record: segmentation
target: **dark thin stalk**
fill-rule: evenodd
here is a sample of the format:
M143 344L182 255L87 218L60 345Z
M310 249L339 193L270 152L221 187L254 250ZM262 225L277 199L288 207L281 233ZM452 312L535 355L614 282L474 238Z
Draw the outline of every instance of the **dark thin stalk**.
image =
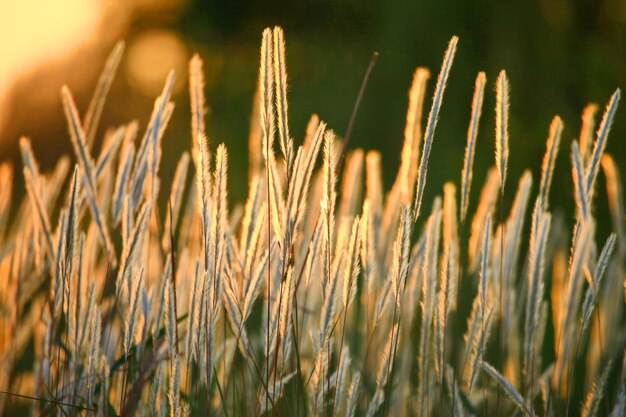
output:
M0 391L0 395L5 395L20 398L26 399L43 403L47 403L52 404L59 406L65 406L69 407L74 408L80 411L86 411L97 412L97 409L94 409L77 405L75 404L52 400L16 393L5 391Z
M353 109L344 137L341 153L335 167L335 175L337 176L341 169L343 161L352 133L358 111L373 69L379 57L379 53L375 51L373 53L366 71Z

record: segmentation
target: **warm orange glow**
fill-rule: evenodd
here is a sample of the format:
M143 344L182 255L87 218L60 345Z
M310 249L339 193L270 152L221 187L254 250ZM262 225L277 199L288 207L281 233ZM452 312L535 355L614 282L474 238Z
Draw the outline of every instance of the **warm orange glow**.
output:
M97 27L104 4L98 0L22 0L18 1L0 1L0 38L2 42L0 49L0 126L2 125L3 103L12 84L23 74L47 61L60 59L90 39Z
M127 55L127 74L131 83L142 93L150 97L158 95L169 72L172 68L175 72L177 81L174 86L175 90L181 88L187 71L187 53L185 45L174 32L162 30L154 30L143 33L131 42Z

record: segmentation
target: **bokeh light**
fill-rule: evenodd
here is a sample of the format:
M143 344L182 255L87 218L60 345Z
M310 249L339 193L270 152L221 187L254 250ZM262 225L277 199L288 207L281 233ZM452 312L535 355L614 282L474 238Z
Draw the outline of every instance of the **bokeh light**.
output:
M176 77L176 81L174 85L174 93L185 86L188 56L185 44L173 31L154 30L144 32L134 38L128 49L126 61L126 69L128 78L131 85L147 97L157 96L162 88L163 82L170 70L174 70Z

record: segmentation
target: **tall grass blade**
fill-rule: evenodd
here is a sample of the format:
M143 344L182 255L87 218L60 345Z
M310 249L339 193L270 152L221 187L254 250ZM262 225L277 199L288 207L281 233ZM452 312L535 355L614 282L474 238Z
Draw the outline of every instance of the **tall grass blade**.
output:
M426 179L428 161L441 106L445 89L450 71L454 58L459 37L453 36L449 42L438 78L431 108L428 119L424 136L424 143L419 166L417 180L416 192L413 210L415 220L419 217Z

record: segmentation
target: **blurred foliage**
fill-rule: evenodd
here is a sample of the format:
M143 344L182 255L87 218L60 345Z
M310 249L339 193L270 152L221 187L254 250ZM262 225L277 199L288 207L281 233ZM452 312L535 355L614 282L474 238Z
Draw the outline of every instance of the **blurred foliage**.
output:
M345 130L365 70L373 50L381 53L357 118L351 146L382 151L385 176L388 186L395 175L403 134L408 90L415 67L428 66L432 74L430 84L432 88L448 40L454 33L460 36L459 48L444 101L433 150L425 199L429 202L447 180L459 181L474 79L478 71L486 70L489 87L478 141L474 194L478 195L487 167L493 163L493 83L499 70L505 68L511 81L510 162L511 178L519 177L524 169L531 168L536 180L551 118L558 113L566 124L556 172L569 172L568 142L579 134L581 109L589 102L597 102L602 109L615 88L626 86L626 2L618 0L479 0L475 1L275 0L187 0L152 12L148 9L134 16L125 35L129 44L144 31L157 28L174 31L186 42L189 56L198 51L206 62L208 106L207 132L214 146L225 141L231 151L230 163L237 174L231 176L232 198L240 201L246 194L247 136L256 81L261 29L278 24L285 29L288 55L290 124L297 143L302 140L305 124L312 113L316 113L341 135ZM154 97L146 97L133 90L121 73L112 89L102 126L118 125L134 117L146 123ZM188 148L190 139L188 97L184 87L177 92L175 116L165 137L164 173L173 168L179 153ZM57 128L24 128L35 140L56 138L64 144L41 155L44 160L69 149L59 103ZM626 173L626 154L623 142L626 126L620 108L607 149ZM552 197L556 207L573 207L570 176L556 177ZM78 105L86 106L90 92L77 92ZM509 186L506 198L511 203L515 181ZM597 210L607 210L602 195ZM425 117L431 102L426 100Z

